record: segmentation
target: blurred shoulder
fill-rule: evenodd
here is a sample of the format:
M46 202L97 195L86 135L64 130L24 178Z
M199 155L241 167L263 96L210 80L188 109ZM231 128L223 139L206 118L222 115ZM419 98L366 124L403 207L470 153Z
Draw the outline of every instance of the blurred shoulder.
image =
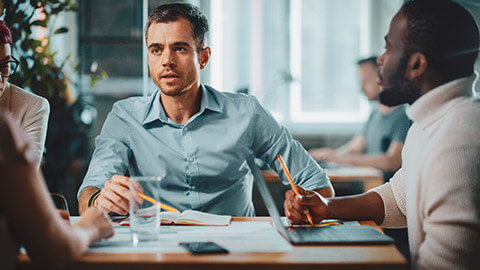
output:
M9 90L11 95L11 99L12 99L11 103L14 104L13 108L20 110L38 111L42 111L49 112L50 108L49 103L46 98L40 96L25 90L13 84L9 83Z
M13 118L10 113L0 110L0 164L8 162L15 162L19 161L24 162L33 162L35 154L32 148L29 140L26 133L22 130L18 124Z

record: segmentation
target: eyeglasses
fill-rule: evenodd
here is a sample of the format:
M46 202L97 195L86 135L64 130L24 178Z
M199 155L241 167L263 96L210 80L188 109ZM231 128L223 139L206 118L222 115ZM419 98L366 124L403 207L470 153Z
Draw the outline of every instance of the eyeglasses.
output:
M15 58L12 55L11 60L0 64L0 72L2 77L8 77L14 74L19 64L19 61Z

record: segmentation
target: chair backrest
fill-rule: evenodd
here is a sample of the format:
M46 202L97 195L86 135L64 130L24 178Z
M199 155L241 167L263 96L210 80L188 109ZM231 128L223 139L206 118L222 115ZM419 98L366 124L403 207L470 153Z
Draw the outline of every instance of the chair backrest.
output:
M69 213L68 205L66 200L64 196L60 194L56 193L50 193L52 199L54 203L56 208L62 210L67 211L65 212Z

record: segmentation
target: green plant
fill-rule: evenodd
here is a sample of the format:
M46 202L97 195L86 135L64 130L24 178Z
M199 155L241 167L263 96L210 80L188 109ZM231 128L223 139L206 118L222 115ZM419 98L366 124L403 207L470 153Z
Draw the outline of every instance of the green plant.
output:
M60 102L64 102L66 91L71 81L64 71L64 67L71 61L69 55L64 59L58 59L57 52L51 50L50 39L53 35L63 34L69 31L66 26L55 27L55 20L60 13L78 10L76 2L71 0L3 0L3 5L0 9L2 12L3 19L12 32L13 44L13 52L19 54L20 68L9 80L13 83L25 88L28 87L34 92L49 99L51 103ZM33 29L40 27L44 29L47 34L40 38L33 36ZM97 74L91 77L91 82L97 82L100 78ZM107 74L101 73L102 78Z

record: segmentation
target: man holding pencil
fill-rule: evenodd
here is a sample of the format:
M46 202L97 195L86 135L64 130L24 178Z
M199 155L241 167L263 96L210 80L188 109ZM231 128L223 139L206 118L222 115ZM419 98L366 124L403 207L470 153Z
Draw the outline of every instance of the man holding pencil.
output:
M278 153L284 157L296 185L315 190L330 198L334 193L326 174L297 141L264 110L254 96L220 92L199 82L199 73L208 63L212 51L204 43L209 24L199 9L189 4L179 3L160 6L151 13L146 27L149 69L152 79L159 88L151 97L135 97L117 102L105 121L101 134L96 139L96 148L86 176L79 190L79 209L81 214L90 204L110 212L125 215L129 210L128 191L128 178L122 175L149 176L162 176L161 189L162 202L181 211L192 209L217 214L244 216L255 215L252 200L253 179L246 163L247 158L252 155L263 160L277 172L284 183L288 182L276 158Z
M402 153L402 166L389 182L369 192L355 196L333 198L328 200L313 192L298 188L303 200L289 190L286 195L285 208L287 216L292 223L303 223L308 212L316 223L325 218L336 218L346 220L373 220L382 226L391 228L407 226L413 269L480 269L480 100L472 97L473 84L477 76L473 70L479 47L479 29L472 15L457 3L449 0L416 0L405 4L392 20L389 31L385 38L386 50L377 60L380 66L378 82L384 90L380 93L380 102L389 106L410 103L407 114L414 122L408 133Z

